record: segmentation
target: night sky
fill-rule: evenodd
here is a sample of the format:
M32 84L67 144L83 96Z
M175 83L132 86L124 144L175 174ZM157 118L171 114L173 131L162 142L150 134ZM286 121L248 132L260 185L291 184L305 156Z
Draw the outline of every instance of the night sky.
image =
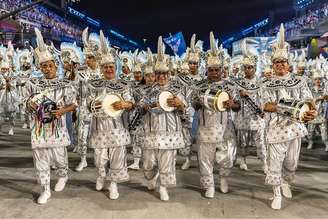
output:
M221 39L261 20L274 14L274 24L278 24L282 21L290 18L294 16L293 5L293 0L193 0L123 0L109 1L101 0L81 0L81 2L72 6L75 8L85 12L92 17L99 19L109 25L114 29L134 39L140 40L147 39L147 42L152 48L156 43L158 35L168 36L169 32L173 34L182 30L188 45L192 33L196 33L198 39L207 40L210 31L214 31L216 36Z

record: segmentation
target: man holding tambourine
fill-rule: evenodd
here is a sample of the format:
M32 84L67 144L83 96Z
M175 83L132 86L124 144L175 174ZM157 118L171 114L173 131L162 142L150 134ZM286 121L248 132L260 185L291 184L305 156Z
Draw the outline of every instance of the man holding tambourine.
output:
M215 192L213 168L214 170L214 163L217 163L219 167L220 183L220 188L221 192L226 193L228 192L228 185L227 178L233 165L236 151L236 138L230 110L238 111L240 108L240 104L235 100L237 93L232 83L226 80L222 79L223 75L221 69L223 66L223 52L220 48L219 50L213 34L211 31L210 36L210 49L207 53L207 81L195 88L198 90L194 95L194 101L195 108L198 112L198 120L199 122L197 138L198 147L198 157L200 172L200 181L202 188L206 189L205 196L208 198L214 198Z
M310 90L307 85L306 80L302 77L292 75L289 71L288 54L289 56L289 44L285 42L283 25L282 24L277 37L277 42L273 48L272 60L273 66L274 76L268 80L263 85L263 95L264 111L269 112L266 116L268 124L266 140L268 149L268 172L265 180L266 184L272 185L274 194L271 206L274 209L280 209L282 200L281 191L284 197L291 198L292 194L290 188L290 184L294 178L298 162L301 145L301 138L307 135L307 130L303 123L313 120L317 113L314 106L311 102L313 98Z
M24 92L25 101L27 110L32 114L31 142L33 154L33 158L39 182L42 187L42 192L36 202L40 204L45 204L51 195L50 188L50 165L54 164L56 168L56 172L59 178L54 190L58 192L63 190L68 179L68 160L66 147L71 144L69 135L66 124L66 113L71 112L77 107L76 98L76 91L71 81L65 80L61 80L57 78L57 64L54 57L55 56L44 42L40 31L35 29L37 40L38 48L35 49L35 53L40 69L45 78L34 78L29 81Z

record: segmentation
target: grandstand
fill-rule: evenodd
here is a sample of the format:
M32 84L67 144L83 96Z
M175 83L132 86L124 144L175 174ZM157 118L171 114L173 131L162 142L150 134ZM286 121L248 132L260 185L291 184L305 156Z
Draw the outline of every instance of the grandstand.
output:
M70 7L61 8L47 1L39 1L40 3L19 12L6 19L0 20L0 42L5 44L10 40L16 43L18 47L22 47L28 42L33 43L34 34L33 30L35 26L40 29L44 35L46 39L52 41L56 45L62 41L76 42L81 45L81 37L82 31L87 25L92 30L97 32L101 29L105 30L112 45L123 50L132 50L140 47L140 45L133 40L121 34L108 30L107 32L108 27L100 22L77 11ZM32 4L38 1L22 0L7 0L5 1L1 1L0 6L0 15L2 16L19 9ZM85 17L81 17L82 14Z
M328 30L328 3L319 3L313 6L306 9L305 5L301 8L302 10L299 16L297 16L291 20L284 22L284 24L286 31L286 38L294 49L303 48L307 47L312 39L317 39L322 37ZM279 29L279 25L276 26L267 30L264 27L261 36L275 36ZM326 46L325 44L321 46Z

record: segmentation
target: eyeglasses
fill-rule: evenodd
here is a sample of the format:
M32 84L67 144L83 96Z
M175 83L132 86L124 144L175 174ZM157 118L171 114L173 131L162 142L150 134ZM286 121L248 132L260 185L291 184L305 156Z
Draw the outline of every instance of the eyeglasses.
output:
M244 69L253 69L255 67L253 66L244 66Z
M272 63L274 64L283 64L287 63L287 60L277 60Z
M198 62L194 62L190 61L189 63L188 61L188 64L193 65L198 65Z

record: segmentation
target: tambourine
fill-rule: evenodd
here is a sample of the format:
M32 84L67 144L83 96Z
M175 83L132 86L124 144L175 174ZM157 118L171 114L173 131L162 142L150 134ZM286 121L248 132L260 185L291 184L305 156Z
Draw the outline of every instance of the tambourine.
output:
M171 92L167 91L164 91L160 93L158 97L158 101L160 106L163 110L167 112L171 112L175 110L177 108L169 106L167 102L167 100L174 97L174 96Z
M211 89L207 89L203 95L200 96L202 96L201 100L202 98L205 107L216 111L224 111L228 110L224 107L224 102L229 100L230 98L228 93L219 89L215 88L209 88Z
M288 100L280 99L277 105L277 113L289 117L293 120L299 122L305 122L304 119L305 114L309 111L315 109L315 105L313 101L307 100L300 101L298 100Z
M37 116L38 120L42 122L43 123L49 123L55 120L56 118L52 113L52 111L59 109L58 108L56 103L44 95L45 94L38 93L31 95L28 99L26 103L26 108L29 112L34 114Z
M109 116L113 118L117 118L118 117L122 114L124 110L115 110L113 106L112 107L113 103L120 101L123 101L122 97L120 95L116 94L105 94L105 95L97 97L96 99L91 102L90 106L90 110L93 115L97 117L105 117Z

